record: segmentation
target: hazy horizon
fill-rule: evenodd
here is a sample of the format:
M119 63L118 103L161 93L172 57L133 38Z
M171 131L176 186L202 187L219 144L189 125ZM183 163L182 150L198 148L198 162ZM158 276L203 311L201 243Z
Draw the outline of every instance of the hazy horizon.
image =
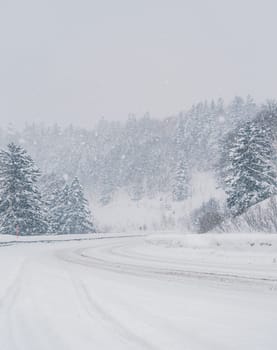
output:
M28 122L58 123L62 125L72 124L90 128L103 116L106 120L125 120L130 112L142 117L146 112L155 117L165 117L189 108L192 104L202 100L221 97L228 102L236 95L245 96L249 94L259 102L276 97L277 85L277 50L274 45L277 26L275 19L277 4L273 1L246 1L209 0L183 1L179 0L165 1L99 1L81 0L77 2L64 0L41 2L33 0L20 1L16 0L10 2L3 0L0 4L0 118L2 126L9 123L20 127Z

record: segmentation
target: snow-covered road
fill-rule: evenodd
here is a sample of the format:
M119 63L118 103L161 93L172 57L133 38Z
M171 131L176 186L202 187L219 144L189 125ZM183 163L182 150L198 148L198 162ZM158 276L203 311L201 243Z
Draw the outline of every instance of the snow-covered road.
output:
M277 272L274 264L259 264L259 259L253 264L246 264L240 261L235 263L222 259L210 259L204 255L199 256L195 253L185 255L176 250L153 246L145 241L145 237L114 237L102 239L68 242L39 243L0 245L0 350L87 350L118 349L123 350L142 349L223 350L227 349L242 350L272 350L277 348Z

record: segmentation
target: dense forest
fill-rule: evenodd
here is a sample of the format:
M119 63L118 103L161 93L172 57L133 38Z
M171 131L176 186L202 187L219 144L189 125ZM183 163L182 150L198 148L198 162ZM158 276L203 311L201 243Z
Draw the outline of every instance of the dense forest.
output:
M228 105L221 99L209 102L200 102L187 111L182 111L177 115L162 119L153 119L148 114L142 117L130 116L126 122L109 122L103 119L95 127L90 130L70 126L63 128L57 125L49 126L35 124L27 125L21 131L11 126L0 130L0 144L3 149L12 141L27 150L42 173L39 181L42 192L47 193L58 181L72 181L77 177L84 187L89 196L95 198L100 205L104 206L112 202L117 193L124 191L132 201L138 201L144 198L157 198L163 194L167 194L172 202L183 202L192 196L191 183L195 172L212 173L218 187L225 191L226 197L224 212L233 217L243 214L249 207L274 195L276 191L276 150L275 145L277 122L277 105L273 100L259 106L249 95L247 98L235 97ZM218 203L211 197L209 203L199 203L199 211L203 212L218 211ZM208 213L208 229L221 222L223 214L213 216L212 223ZM199 227L199 231L207 231L206 227Z

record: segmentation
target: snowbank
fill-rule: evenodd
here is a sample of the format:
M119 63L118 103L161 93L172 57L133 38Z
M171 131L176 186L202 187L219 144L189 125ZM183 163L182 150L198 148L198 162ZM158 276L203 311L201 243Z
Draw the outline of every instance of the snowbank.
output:
M146 238L146 242L156 245L161 245L165 247L172 248L179 247L189 249L203 249L238 251L244 252L245 251L268 252L277 252L277 234L251 233L242 233L238 234L188 234L178 235L174 234L170 235L166 234L162 235L151 235Z

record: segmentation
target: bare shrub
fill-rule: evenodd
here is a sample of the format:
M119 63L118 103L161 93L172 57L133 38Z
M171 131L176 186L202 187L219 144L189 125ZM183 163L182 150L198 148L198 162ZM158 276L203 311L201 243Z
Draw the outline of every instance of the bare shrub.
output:
M245 213L239 216L231 218L221 223L217 228L218 231L225 232L258 232L277 233L277 204L276 195L267 200L249 208Z
M223 215L220 211L220 207L217 201L213 198L207 202L203 203L200 208L196 209L192 214L192 220L193 226L196 232L201 233L205 233L213 229L221 223L223 219Z

